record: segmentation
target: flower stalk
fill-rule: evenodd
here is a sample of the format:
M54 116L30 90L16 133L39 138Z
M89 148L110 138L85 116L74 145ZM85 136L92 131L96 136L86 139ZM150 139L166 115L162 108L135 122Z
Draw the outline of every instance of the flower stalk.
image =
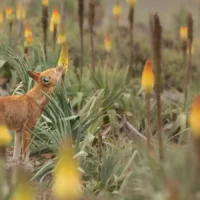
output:
M130 57L129 72L130 77L133 73L133 57L134 41L133 31L134 25L134 18L135 6L136 0L128 0L127 2L129 6L129 12L128 17L129 25L130 41Z
M120 45L119 41L120 33L119 24L121 16L121 8L120 4L118 0L116 0L114 5L113 8L113 14L115 18L116 30L116 45L118 49L120 49Z
M161 79L161 71L162 73L161 64L161 50L162 32L162 28L160 22L159 16L156 14L155 13L152 19L151 17L150 24L151 31L152 37L152 42L153 60L153 64L155 68L155 86L156 100L156 104L157 110L156 108L157 116L157 132L159 148L159 152L160 160L164 160L163 139L162 121L161 112L161 88L162 84Z
M112 47L112 43L111 39L110 34L111 33L107 32L104 42L105 52L106 50L106 56L105 65L106 67L110 67L110 54Z
M88 20L89 24L90 38L91 54L92 62L91 64L93 77L95 74L95 63L94 48L94 28L95 12L95 1L93 0L89 0L89 7Z
M80 71L81 77L83 73L84 57L84 33L83 29L84 25L84 12L85 8L84 4L84 0L78 0L78 8L79 24L80 37L81 53L81 60L80 64L81 66Z
M42 20L43 36L43 45L45 57L46 61L47 59L47 48L48 36L47 32L48 26L48 4L49 4L48 0L43 0L42 3Z
M183 108L185 112L187 106L188 92L191 76L192 66L192 51L193 35L193 19L192 14L189 14L188 17L188 29L187 36L188 52L188 65L187 72L185 77L184 92L184 106ZM187 53L187 48L186 51Z

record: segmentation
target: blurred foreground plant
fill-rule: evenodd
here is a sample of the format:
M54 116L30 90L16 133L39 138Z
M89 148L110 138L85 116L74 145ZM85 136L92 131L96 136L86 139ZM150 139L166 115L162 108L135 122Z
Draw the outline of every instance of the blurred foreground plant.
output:
M24 170L19 168L20 169L16 170L17 174L16 173L17 177L17 181L13 192L11 198L11 200L35 200L35 196L33 191L33 187L32 184L29 183L29 179L28 175Z
M76 161L73 157L74 155L72 149L72 145L73 144L68 141L66 141L60 146L58 154L58 159L57 163L53 172L53 186L52 191L54 196L56 200L66 200L64 199L73 200L79 200L81 196L81 178L80 174L78 170L78 165Z

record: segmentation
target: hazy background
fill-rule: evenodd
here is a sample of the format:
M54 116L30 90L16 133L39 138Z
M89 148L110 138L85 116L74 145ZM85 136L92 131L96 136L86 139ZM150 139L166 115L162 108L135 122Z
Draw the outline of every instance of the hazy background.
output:
M146 23L148 22L148 17L150 12L158 12L159 15L161 19L165 24L165 26L169 26L168 27L172 24L172 20L173 20L172 16L176 13L182 8L184 8L191 12L196 19L199 18L200 20L200 17L198 17L198 11L199 9L198 4L198 0L137 0L136 7L136 21L138 21ZM112 16L111 8L116 0L105 0L105 8L107 18ZM127 9L127 5L126 0L119 0L123 8L123 19L126 20L128 11Z

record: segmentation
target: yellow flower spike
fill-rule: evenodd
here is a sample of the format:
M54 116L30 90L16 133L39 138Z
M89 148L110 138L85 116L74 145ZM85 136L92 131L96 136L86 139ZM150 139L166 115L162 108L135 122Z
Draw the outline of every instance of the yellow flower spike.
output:
M75 159L73 159L73 153L72 148L70 143L66 141L61 146L59 150L57 163L53 173L53 185L52 192L53 196L57 199L63 199L76 200L80 199L81 195L81 176L78 170L78 165Z
M25 20L26 18L26 9L24 7L22 10L22 20Z
M180 38L183 40L187 40L188 34L188 27L182 26L184 27L180 27Z
M136 3L136 0L127 0L127 2L129 6L129 7L134 8Z
M106 52L110 52L112 47L112 41L111 43L110 33L107 33L105 39L104 44L106 51Z
M26 16L26 11L25 7L21 7L21 4L18 4L16 15L17 20L21 20L19 19L25 20ZM22 9L22 10L21 11L21 9ZM21 12L22 12L22 13L21 14ZM22 16L21 17L21 15L22 15Z
M3 12L2 11L1 6L0 9L0 24L2 24L4 20Z
M50 23L50 32L53 32L54 30L54 25L51 21Z
M33 200L35 199L35 195L34 195L31 185L27 182L29 182L28 176L26 174L23 170L21 170L16 174L18 174L16 187L15 188L13 193L12 196L11 200Z
M154 75L152 67L152 63L151 59L148 59L145 64L142 76L142 86L145 92L145 93L149 93L153 90L154 84Z
M113 9L113 15L119 18L121 15L121 9L120 5L118 1L116 1L114 6Z
M189 123L190 127L192 130L194 136L198 138L200 138L200 122L199 124L200 116L200 95L199 95L195 97L192 104L191 110L189 116Z
M9 20L13 20L13 9L11 7L7 7L6 10L6 19Z
M66 42L64 42L63 44L62 42L60 56L58 62L58 66L64 66L66 69L66 73L68 70L68 61L69 63L68 59L69 61L68 56L68 47Z
M42 5L44 6L48 6L49 2L49 0L42 0Z
M54 7L51 18L50 23L51 27L53 25L54 26L55 25L59 25L60 24L60 20L61 20L60 14L57 8L58 7Z
M66 40L66 33L64 25L61 25L60 28L59 34L57 40L57 44L61 44L65 42Z
M2 124L0 124L0 146L3 147L3 146L5 147L9 145L12 140L11 134L10 133L6 125Z
M24 45L25 47L29 47L32 46L33 38L33 36L30 23L28 21L27 23L24 35L25 36L25 40Z
M32 46L33 40L33 39L32 35L30 35L25 38L24 46L27 47L28 47Z
M27 22L25 30L25 35L24 33L25 38L31 35L32 37L32 32L30 23L28 22Z

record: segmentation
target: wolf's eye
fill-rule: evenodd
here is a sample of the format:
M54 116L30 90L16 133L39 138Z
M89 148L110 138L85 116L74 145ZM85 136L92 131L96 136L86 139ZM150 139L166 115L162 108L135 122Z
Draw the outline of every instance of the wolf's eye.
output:
M49 82L49 77L45 76L41 77L41 80L43 84L48 84Z

